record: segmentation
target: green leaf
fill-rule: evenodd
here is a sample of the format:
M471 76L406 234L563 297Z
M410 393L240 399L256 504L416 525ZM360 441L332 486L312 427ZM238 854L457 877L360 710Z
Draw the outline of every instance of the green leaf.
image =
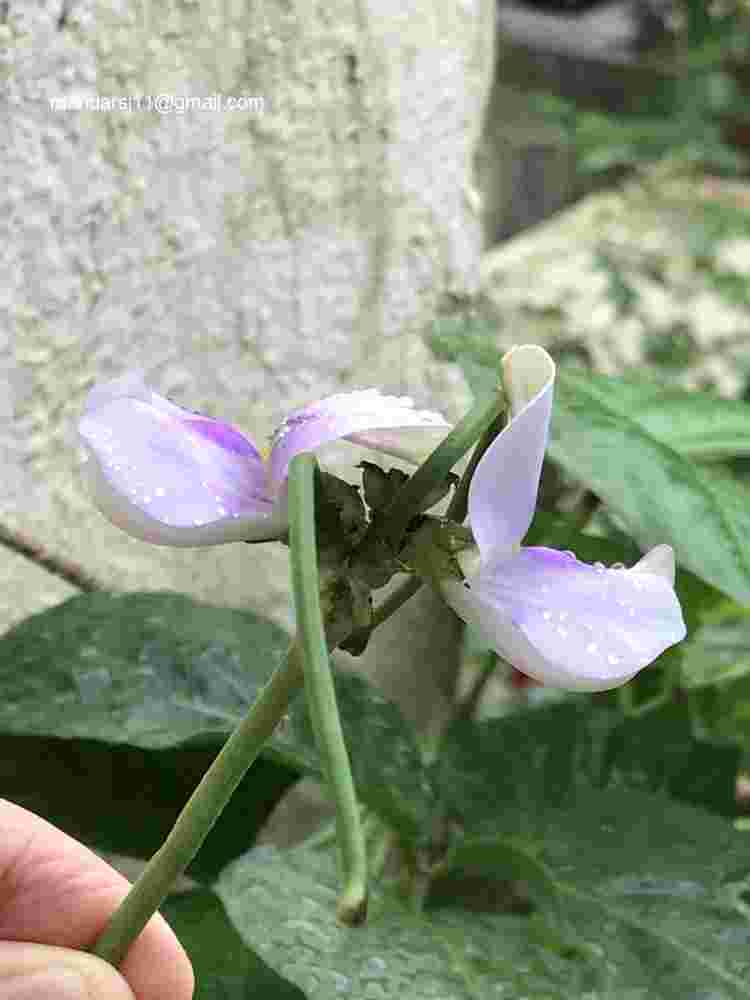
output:
M530 919L496 912L474 912L452 905L417 913L386 894L374 898L369 923L353 931L335 923L336 876L329 856L302 849L283 853L266 847L254 850L224 871L216 888L241 935L279 972L302 987L311 1000L327 1000L340 994L359 1000L404 996L414 1000L432 997L479 1000L498 995L507 1000L567 1000L571 997L670 1000L746 1000L750 995L750 930L743 895L750 885L747 841L723 820L655 796L621 789L607 792L581 791L572 810L553 807L515 816L516 835L464 844L462 865L478 862L480 872L535 875L544 890Z
M634 415L627 415L595 388L591 388L588 375L561 372L557 388L549 455L596 494L622 519L643 549L665 542L673 546L680 563L739 602L750 602L750 491L727 476L701 467L646 432Z
M443 809L460 820L467 829L484 830L487 825L514 828L518 815L533 816L551 804L563 805L572 800L580 789L615 787L664 792L724 815L735 814L734 784L739 762L739 750L699 741L694 735L687 706L670 704L637 718L626 718L608 707L598 707L585 698L575 699L477 723L463 721L453 724L446 732L433 773Z
M245 944L228 918L221 902L214 892L207 890L197 890L170 897L160 909L190 957L196 977L194 1000L248 1000L259 997L269 1000L304 1000L304 995L300 989L278 975Z
M687 689L699 689L709 685L730 683L750 675L750 616L745 608L727 602L724 608L717 609L718 613L709 616L690 637L690 641L685 644L681 665L683 684Z
M336 694L346 744L350 752L352 772L359 797L410 842L417 841L427 825L435 805L435 794L428 771L423 762L413 729L404 719L397 707L377 692L375 688L357 675L340 673L335 675ZM304 701L299 698L290 714L298 745L306 748L311 762L314 758L314 735Z
M613 377L585 372L572 368L561 368L557 374L563 393L573 397L578 391L596 399L608 409L629 420L633 420L650 436L685 456L702 460L719 459L750 454L750 404L740 400L726 399L706 391L691 391L634 376Z
M82 594L22 622L0 639L0 733L85 739L146 749L198 748L215 752L251 706L258 691L287 650L288 638L279 628L244 611L208 606L173 593L107 594ZM337 679L337 694L359 796L409 838L415 837L431 807L431 791L412 730L394 706L358 677L344 674ZM263 755L296 770L320 776L320 764L308 724L303 698L299 698Z
M169 748L199 737L204 745L219 746L253 700L255 694L284 655L289 641L281 629L247 612L209 606L182 595L170 593L83 594L29 618L5 634L0 641L0 731L92 739L147 748Z
M447 911L428 916L417 915L390 897L373 896L366 925L345 930L334 920L337 883L335 868L328 854L301 849L283 852L265 846L250 853L224 871L216 887L230 917L244 939L274 968L305 991L310 1000L329 1000L340 995L355 1000L384 1000L396 997L423 1000L434 998L483 1000L496 994L512 1000L531 995L529 990L521 991L523 981L531 985L528 969L537 949L527 943L525 927L512 917L499 917L480 923L460 911ZM497 993L497 984L516 983L514 992Z

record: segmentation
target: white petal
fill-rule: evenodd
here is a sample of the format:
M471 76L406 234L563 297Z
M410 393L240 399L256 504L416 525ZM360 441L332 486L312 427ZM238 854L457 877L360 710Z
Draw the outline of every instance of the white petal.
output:
M81 473L99 509L117 526L140 539L156 544L183 546L213 545L236 540L258 540L277 537L286 529L283 506L270 500L265 490L266 468L254 445L230 425L184 410L135 382L100 387L90 399L78 428L89 455Z
M307 451L313 451L322 445L342 438L386 453L404 457L410 446L405 433L412 429L437 437L444 436L451 427L440 414L431 411L417 410L410 398L384 395L375 388L330 396L290 415L275 434L270 460L271 480L274 488L278 488L286 477L289 463L296 454Z
M680 607L670 583L659 573L589 566L569 554L541 548L526 548L509 558L481 567L479 573L467 581L468 587L456 581L441 581L441 590L460 616L479 629L488 645L523 672L547 685L572 690L603 690L623 684L686 635Z
M505 389L511 403L511 419L481 459L471 482L468 501L469 518L474 537L485 560L507 554L518 545L528 530L534 513L543 459L546 447L552 406L555 365L544 349L532 346L516 347L504 357Z

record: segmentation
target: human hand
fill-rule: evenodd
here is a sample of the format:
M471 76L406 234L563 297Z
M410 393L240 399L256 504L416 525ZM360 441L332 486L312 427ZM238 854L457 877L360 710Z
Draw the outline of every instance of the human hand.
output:
M193 994L193 975L189 959L165 921L158 915L152 918L131 949L118 972L107 963L79 949L90 948L129 889L129 883L90 850L34 814L0 798L0 1000L182 1000L190 1000Z

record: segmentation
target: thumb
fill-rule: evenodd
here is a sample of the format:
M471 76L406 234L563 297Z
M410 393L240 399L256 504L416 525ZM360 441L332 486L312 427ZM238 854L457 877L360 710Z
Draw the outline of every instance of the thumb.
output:
M90 954L72 949L20 942L0 942L0 1000L87 1000L135 1000L134 995L124 978L109 964Z

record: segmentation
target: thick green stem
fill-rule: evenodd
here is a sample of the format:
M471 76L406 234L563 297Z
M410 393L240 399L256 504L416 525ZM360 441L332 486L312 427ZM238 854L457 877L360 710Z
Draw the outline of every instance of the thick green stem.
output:
M471 480L482 457L501 430L503 425L502 414L498 414L492 421L481 436L475 447L465 470L455 491L446 513L446 518L462 524L468 514L468 497Z
M90 951L116 966L120 964L134 941L163 901L176 880L187 868L241 780L287 711L291 701L303 684L302 654L299 645L295 641L291 646L285 662L277 669L263 689L247 715L232 734L192 795L161 848L152 858Z
M478 401L470 412L465 416L428 457L405 484L384 513L376 520L376 530L395 545L400 541L411 518L420 511L425 500L439 483L444 482L453 467L485 431L497 416L501 402L500 390L491 396Z
M337 905L337 916L342 923L353 926L364 921L367 905L367 856L350 764L339 717L322 616L315 524L315 483L318 463L311 454L300 454L290 462L288 485L289 509L289 539L293 589L299 638L304 651L304 672L307 701L325 776L330 786L336 808L338 838L342 862L344 888Z

